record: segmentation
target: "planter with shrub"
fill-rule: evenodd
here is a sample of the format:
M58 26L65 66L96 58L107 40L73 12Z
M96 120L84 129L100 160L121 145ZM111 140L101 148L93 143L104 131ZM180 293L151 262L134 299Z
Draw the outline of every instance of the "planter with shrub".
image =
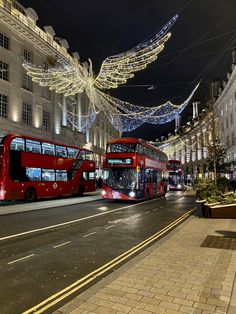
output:
M202 214L203 217L212 218L236 218L236 196L234 196L233 192L229 192L230 186L226 178L220 178L216 187L214 181L207 179L203 179L198 183L196 188L197 202L201 204Z

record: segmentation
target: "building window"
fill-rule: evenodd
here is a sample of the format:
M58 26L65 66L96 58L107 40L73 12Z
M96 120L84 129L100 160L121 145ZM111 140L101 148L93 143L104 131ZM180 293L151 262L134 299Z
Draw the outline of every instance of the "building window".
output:
M7 118L7 104L8 100L6 95L4 95L0 94L0 117L3 118Z
M31 105L24 103L23 102L22 115L22 122L28 125L31 125L32 121L32 109Z
M24 89L31 92L33 89L33 83L31 77L29 75L25 74L23 80L23 86L22 84L23 89Z
M30 63L32 63L33 59L33 53L30 51L26 49L24 49L23 54L23 56L24 60Z
M225 121L226 129L230 128L229 127L228 119L227 117Z
M51 98L51 92L48 87L44 86L46 87L42 87L42 97L48 100L52 99Z
M0 46L1 46L6 49L9 49L9 38L6 36L0 33Z
M6 63L2 61L0 61L0 79L2 79L6 81L8 81L9 73L9 65Z
M50 128L50 113L46 111L43 111L42 122L42 126L44 130L48 131Z

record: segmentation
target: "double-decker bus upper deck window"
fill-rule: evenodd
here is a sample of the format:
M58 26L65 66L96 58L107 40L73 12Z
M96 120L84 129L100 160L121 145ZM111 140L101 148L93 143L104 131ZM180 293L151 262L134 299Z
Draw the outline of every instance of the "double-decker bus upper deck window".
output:
M55 181L55 171L52 169L42 169L42 181Z
M165 154L161 153L160 154L160 161L161 161L164 162L162 161L167 161L167 158Z
M41 153L41 143L38 141L37 141L26 139L26 152L39 153Z
M67 150L68 158L76 158L77 155L79 150L74 148L68 148L67 146Z
M44 154L51 155L55 155L55 145L53 144L42 142L42 153Z
M115 144L108 144L107 148L107 152L110 153L134 153L136 150L136 144L130 143L117 143Z
M56 170L56 181L68 181L68 177L67 172L66 170Z
M144 154L144 149L143 145L139 144L137 144L136 148L136 152L140 154Z
M66 147L62 146L60 146L56 145L56 156L63 157L67 157L67 151Z
M88 151L85 151L85 159L88 160L94 160L94 156L92 152Z
M41 168L34 168L26 167L26 174L27 178L31 181L41 181Z
M25 150L25 140L22 138L14 138L11 142L10 146L10 150L23 151Z
M80 151L77 157L78 159L85 160L85 155L86 157L85 152L84 150L80 150Z

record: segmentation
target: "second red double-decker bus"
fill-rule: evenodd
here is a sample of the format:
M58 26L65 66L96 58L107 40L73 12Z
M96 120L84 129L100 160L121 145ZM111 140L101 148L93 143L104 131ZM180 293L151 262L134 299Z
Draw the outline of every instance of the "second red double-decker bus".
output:
M180 160L170 160L169 159L167 168L168 170L168 182L169 190L183 190L184 188L184 174L183 167Z
M33 201L39 198L51 197L76 194L80 195L84 192L88 192L95 191L95 167L94 156L91 151L81 148L63 145L58 143L26 136L14 134L8 134L0 138L0 200L17 200L24 199L28 201Z
M105 199L128 200L140 200L153 198L165 195L167 190L167 158L166 154L162 152L155 147L140 139L128 138L121 138L119 139L108 142L105 156L103 166L104 171L103 176L102 197Z

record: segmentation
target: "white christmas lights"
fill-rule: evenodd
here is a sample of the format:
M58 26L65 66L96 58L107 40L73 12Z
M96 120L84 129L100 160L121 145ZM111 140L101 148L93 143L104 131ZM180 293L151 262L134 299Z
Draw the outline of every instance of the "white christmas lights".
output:
M23 62L23 66L27 70L27 74L32 77L33 81L37 82L42 86L47 86L58 93L63 93L65 96L74 95L81 92L88 87L89 89L94 88L104 89L117 88L119 84L124 84L130 78L134 76L133 73L141 70L156 59L159 53L163 50L165 42L170 38L170 33L167 33L178 17L176 14L161 30L150 39L138 45L129 51L106 58L102 64L99 74L94 78L91 59L88 66L87 62L80 64L77 59L73 59L73 62L66 62L62 60L58 60L60 66L48 69L31 64L27 62Z
M60 66L48 69L36 66L26 62L22 63L28 74L33 80L42 86L46 86L58 93L63 93L66 97L81 93L85 91L89 99L88 111L86 116L78 117L74 112L67 108L62 107L70 123L85 132L95 122L97 112L103 111L116 129L128 132L133 130L144 123L159 124L163 124L173 120L176 116L180 114L188 104L198 86L197 85L185 102L178 106L173 104L169 101L160 106L144 107L146 106L137 106L110 96L102 91L103 89L117 88L120 84L124 84L130 78L134 76L134 73L143 69L157 58L158 54L163 50L165 42L169 39L171 34L168 31L178 18L176 14L161 30L150 39L141 43L129 51L109 57L102 63L99 74L95 78L93 73L92 62L80 64L76 58L71 62L66 62L62 60L58 60Z

